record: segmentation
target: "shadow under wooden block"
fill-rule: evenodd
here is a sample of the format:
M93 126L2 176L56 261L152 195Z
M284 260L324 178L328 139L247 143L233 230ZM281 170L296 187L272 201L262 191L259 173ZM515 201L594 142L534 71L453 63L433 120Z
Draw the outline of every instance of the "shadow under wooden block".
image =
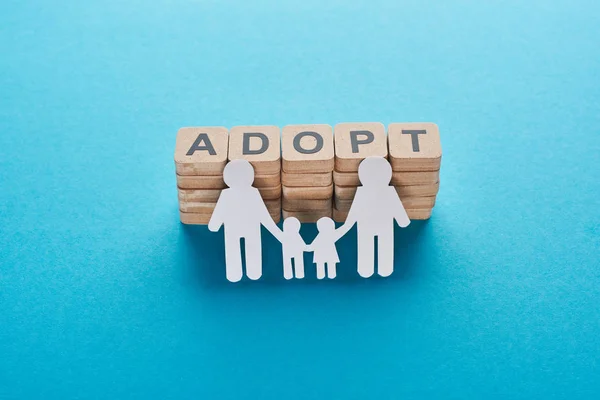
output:
M282 202L282 208L288 211L309 211L329 209L332 207L332 199L290 199L284 196Z
M184 189L222 189L226 187L222 175L206 175L202 176L198 175L182 175L176 174L177 182L177 187Z
M332 183L332 172L316 173L302 173L298 174L282 171L281 181L284 186L291 187L305 187L316 186L314 187L330 186Z
M333 134L331 126L323 124L315 124L311 125L291 125L285 126L282 130L282 167L285 172L292 173L309 173L332 172L334 164L334 153Z
M228 143L228 136L227 129L223 127L184 127L179 130L177 134L174 161L175 161L177 174L182 175L222 175L225 166L227 161Z
M313 211L288 211L284 209L282 210L283 218L294 217L298 219L302 223L316 223L319 219L323 217L327 217L332 218L332 209Z
M440 170L442 154L441 144L438 126L433 123L391 123L388 128L388 144L389 148L390 162L394 171L431 171Z
M357 172L360 162L367 157L374 156L387 157L388 153L388 147L384 124L378 123L340 123L335 126L334 131L335 163L335 170L342 172Z
M280 131L277 126L237 126L230 129L229 136L229 145L228 160L245 159L251 163L254 169L256 175L271 175L280 172L281 164Z
M439 170L435 171L411 172L393 172L392 177L391 184L395 186L424 185L429 184L433 184L439 181Z
M328 186L318 187L292 187L282 186L283 192L283 197L289 199L307 200L314 199L330 199L333 195L333 184Z

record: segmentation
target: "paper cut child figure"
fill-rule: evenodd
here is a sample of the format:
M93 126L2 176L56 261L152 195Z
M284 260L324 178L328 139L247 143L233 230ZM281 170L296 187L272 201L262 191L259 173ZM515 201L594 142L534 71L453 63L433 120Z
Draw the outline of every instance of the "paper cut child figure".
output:
M282 240L282 232L277 226L270 215L257 189L251 186L254 180L254 170L251 164L245 160L231 160L224 168L223 179L229 188L222 190L208 225L209 230L216 232L224 225L225 246L226 276L229 281L234 282L241 280L242 276L241 239L245 240L246 275L253 280L260 279L262 271L261 224L280 241Z
M400 227L408 226L410 221L394 187L389 185L392 177L392 169L388 161L381 157L368 157L360 163L358 172L360 181L362 185L358 187L346 220L343 226L339 228L344 234L355 224L357 225L358 247L358 274L365 278L372 276L374 272L375 248L375 238L377 238L378 264L378 274L384 277L391 275L393 271L394 239L394 219Z
M315 239L307 249L314 252L313 261L316 265L316 273L318 279L324 279L326 269L328 278L332 279L336 277L336 264L340 262L335 243L348 231L340 229L336 230L334 221L326 216L317 220L317 228L319 232Z
M282 248L283 252L284 274L285 279L292 279L294 276L299 279L304 278L304 265L303 254L307 247L299 232L301 225L299 220L294 217L289 217L284 220L283 225Z

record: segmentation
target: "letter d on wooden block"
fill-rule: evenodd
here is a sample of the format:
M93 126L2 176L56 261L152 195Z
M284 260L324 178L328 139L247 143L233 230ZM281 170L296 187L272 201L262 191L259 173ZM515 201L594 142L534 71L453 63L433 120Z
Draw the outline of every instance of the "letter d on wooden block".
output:
M244 159L251 163L257 175L267 175L279 173L281 168L280 129L275 126L237 126L230 129L229 138L229 149L228 156L229 160Z
M335 126L334 131L335 153L335 170L342 172L357 172L360 162L367 157L372 156L387 157L388 153L387 146L387 142L384 125L380 123L340 123Z
M221 175L227 161L228 141L228 136L227 129L223 127L184 127L179 130L177 134L174 159L176 166L177 175Z
M283 170L288 173L323 173L332 171L334 164L334 153L333 134L331 126L323 124L317 124L313 125L289 125L284 127L282 131L282 148Z

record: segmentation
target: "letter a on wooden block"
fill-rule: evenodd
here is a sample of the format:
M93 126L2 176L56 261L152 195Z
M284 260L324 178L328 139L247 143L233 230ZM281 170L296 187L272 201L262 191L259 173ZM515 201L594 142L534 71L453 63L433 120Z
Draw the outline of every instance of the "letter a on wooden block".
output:
M391 123L388 128L388 139L390 159L394 171L434 171L440 169L442 153L439 130L436 124L432 123Z
M342 123L336 125L334 129L335 155L335 170L342 172L357 172L360 162L367 157L374 156L383 157L387 157L388 153L387 142L384 125L380 123Z
M231 128L229 135L229 160L244 159L250 162L254 168L256 175L267 175L279 173L281 166L280 131L278 127L274 126L238 126Z
M334 153L333 134L331 126L322 124L314 125L289 125L284 127L282 131L282 148L283 170L288 173L309 173L332 172L334 164Z
M227 161L228 141L227 129L223 127L186 127L180 129L177 134L175 153L174 158L178 175L221 175Z

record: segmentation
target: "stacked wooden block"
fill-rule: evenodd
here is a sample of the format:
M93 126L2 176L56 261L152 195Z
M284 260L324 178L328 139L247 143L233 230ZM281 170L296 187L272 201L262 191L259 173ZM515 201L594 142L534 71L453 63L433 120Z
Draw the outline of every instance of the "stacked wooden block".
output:
M228 135L227 129L222 127L180 128L177 137L175 159L181 222L188 224L208 224L221 191L226 185L223 179L223 170L228 160L246 159L253 165L255 173L253 186L257 188L275 222L279 222L281 217L281 170L280 129L275 126L239 126L231 129Z
M177 135L175 154L175 158L180 214L181 221L186 224L208 224L217 201L222 189L226 187L223 178L223 170L227 162L228 140L228 133L226 128L220 127L204 127L202 128L181 128Z
M252 163L255 173L254 186L258 189L274 221L280 222L282 211L284 217L296 217L302 222L315 222L322 217L330 217L339 222L345 221L360 182L358 171L360 163L365 157L378 156L388 158L393 169L391 183L396 188L410 219L429 219L439 188L439 173L442 154L438 127L432 123L394 123L389 125L387 133L382 123L341 123L332 128L328 125L288 125L281 132L277 126L236 126L229 131L222 127L181 128L177 135L175 159L181 222L188 224L208 224L221 192L226 186L223 176L224 167L229 160L244 159Z
M358 164L367 156L380 156L388 158L393 170L391 183L397 191L410 219L429 219L439 188L439 172L442 154L438 126L431 123L395 123L389 125L386 138L384 125L377 123L364 123L360 124L340 124L335 126L335 169L334 173L335 201L333 212L334 219L339 222L345 221L357 188L360 184L358 173Z
M333 190L332 173L334 166L334 152L333 135L331 126L319 124L317 125L291 125L283 128L282 137L282 161L283 165L282 180L283 196L282 205L284 218L291 217L296 217L302 222L315 222L322 217L332 217L332 208Z

